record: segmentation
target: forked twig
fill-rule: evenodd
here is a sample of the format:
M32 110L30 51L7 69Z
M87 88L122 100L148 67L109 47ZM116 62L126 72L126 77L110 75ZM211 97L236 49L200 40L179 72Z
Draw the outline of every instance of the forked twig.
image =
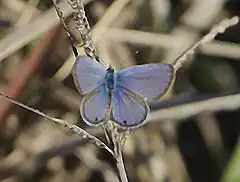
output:
M216 35L220 33L224 33L226 29L234 25L236 25L239 21L239 17L236 16L230 19L227 18L222 20L222 21L214 26L213 27L208 34L207 34L197 42L191 46L179 56L171 63L175 69L176 70L177 70L181 67L183 62L186 61L188 56L195 53L193 52L200 46L209 42L214 39Z
M90 140L99 147L102 148L106 149L108 152L114 156L114 154L113 152L106 144L96 137L87 132L76 125L75 125L63 120L49 116L46 114L36 109L34 109L24 104L17 101L10 97L3 95L5 94L0 93L0 98L2 98L13 103L14 104L19 106L30 111L43 117L63 126L78 135L85 139L89 139Z

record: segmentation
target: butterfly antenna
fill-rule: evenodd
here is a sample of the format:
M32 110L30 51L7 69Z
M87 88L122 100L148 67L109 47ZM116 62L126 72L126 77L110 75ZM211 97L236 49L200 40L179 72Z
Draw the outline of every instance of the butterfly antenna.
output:
M96 61L100 63L106 68L112 67L109 65L100 58L99 56L95 55L94 57ZM108 66L107 67L107 65L108 65Z

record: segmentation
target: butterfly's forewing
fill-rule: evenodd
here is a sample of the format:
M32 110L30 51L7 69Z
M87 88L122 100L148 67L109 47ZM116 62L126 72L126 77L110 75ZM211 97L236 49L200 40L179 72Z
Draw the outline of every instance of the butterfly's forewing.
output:
M85 123L92 126L97 125L104 121L106 117L107 110L109 109L109 96L107 90L106 85L103 84L93 91L85 96L82 101L81 104L80 109L81 115Z
M122 87L126 88L145 97L149 99L154 99L158 98L164 94L168 89L173 79L174 73L174 69L172 65L168 64L148 64L146 65L141 65L128 68L120 71L118 74L116 83Z
M81 94L85 94L90 92L97 88L100 85L104 83L104 79L106 72L106 71L103 65L102 65L94 59L92 59L86 56L78 56L76 59L73 69L73 75L75 84Z
M118 124L123 127L131 128L136 127L142 124L148 115L149 111L149 108L145 100L140 96L120 86L118 86L113 90L112 101L112 120Z

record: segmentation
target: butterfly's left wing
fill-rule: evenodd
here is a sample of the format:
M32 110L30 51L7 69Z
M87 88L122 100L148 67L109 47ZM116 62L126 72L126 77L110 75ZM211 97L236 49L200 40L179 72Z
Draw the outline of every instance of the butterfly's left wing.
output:
M140 96L120 86L118 86L113 89L112 96L112 120L116 123L123 127L131 128L136 127L142 124L145 120L148 115L149 111L149 108L145 100Z
M158 98L164 94L168 89L173 79L174 73L174 69L172 65L168 64L147 64L145 65L140 65L121 70L117 75L116 84L128 89L145 97L149 99L153 99Z
M80 110L82 118L86 124L90 125L91 126L95 126L105 121L109 107L109 96L106 85L103 84L96 88L95 90L83 97L83 99L81 103Z

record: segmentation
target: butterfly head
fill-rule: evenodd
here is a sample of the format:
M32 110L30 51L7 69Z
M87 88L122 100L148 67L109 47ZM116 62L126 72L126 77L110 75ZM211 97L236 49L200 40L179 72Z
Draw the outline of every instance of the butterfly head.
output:
M110 66L107 68L108 73L109 72L114 73L115 70Z

